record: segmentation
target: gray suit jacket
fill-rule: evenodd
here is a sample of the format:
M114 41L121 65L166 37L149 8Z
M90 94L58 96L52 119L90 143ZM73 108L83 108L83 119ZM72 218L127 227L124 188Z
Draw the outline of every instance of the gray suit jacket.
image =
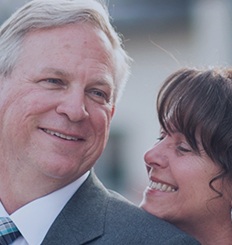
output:
M78 245L82 244L101 245L157 245L198 245L200 244L171 225L151 215L132 204L120 195L105 188L95 175L91 170L91 174L66 205L52 225L41 245Z

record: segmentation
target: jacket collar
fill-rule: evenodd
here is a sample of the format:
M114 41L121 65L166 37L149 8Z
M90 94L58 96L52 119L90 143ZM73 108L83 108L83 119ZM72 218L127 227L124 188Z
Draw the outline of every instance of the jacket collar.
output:
M67 236L68 238L68 244L83 244L99 237L104 233L105 215L108 202L107 195L107 190L101 183L98 179L92 169L88 178L73 196L66 205L57 218L51 227L44 240L42 244L56 245L61 244L67 244Z

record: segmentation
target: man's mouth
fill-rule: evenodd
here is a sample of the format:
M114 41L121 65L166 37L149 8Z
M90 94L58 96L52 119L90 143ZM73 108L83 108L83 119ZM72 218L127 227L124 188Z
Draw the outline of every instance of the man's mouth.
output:
M80 138L69 135L67 135L54 131L47 129L42 128L42 129L44 132L53 136L59 137L59 138L71 141L79 141L84 139L82 138Z
M149 186L150 189L158 190L164 192L173 192L177 191L177 188L167 184L159 183L161 182L150 181Z

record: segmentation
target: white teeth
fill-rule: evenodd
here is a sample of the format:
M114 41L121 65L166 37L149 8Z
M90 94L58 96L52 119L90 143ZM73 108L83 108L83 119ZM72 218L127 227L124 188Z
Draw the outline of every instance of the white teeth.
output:
M71 136L66 135L53 131L47 129L43 129L45 132L51 135L56 136L63 139L74 141L78 141L78 138Z
M158 190L164 192L174 192L177 190L171 186L167 185L168 184L163 184L158 182L150 181L149 187L152 189Z

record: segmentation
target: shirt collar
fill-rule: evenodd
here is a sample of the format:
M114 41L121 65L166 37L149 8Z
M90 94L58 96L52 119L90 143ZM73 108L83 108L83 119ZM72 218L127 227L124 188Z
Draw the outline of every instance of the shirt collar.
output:
M10 215L10 217L17 227L26 241L30 244L41 244L49 229L56 218L66 204L72 196L81 185L85 181L89 174L89 170L88 172L78 179L70 184L50 194L43 197L37 199L27 204L16 211ZM1 206L0 211L4 212Z

